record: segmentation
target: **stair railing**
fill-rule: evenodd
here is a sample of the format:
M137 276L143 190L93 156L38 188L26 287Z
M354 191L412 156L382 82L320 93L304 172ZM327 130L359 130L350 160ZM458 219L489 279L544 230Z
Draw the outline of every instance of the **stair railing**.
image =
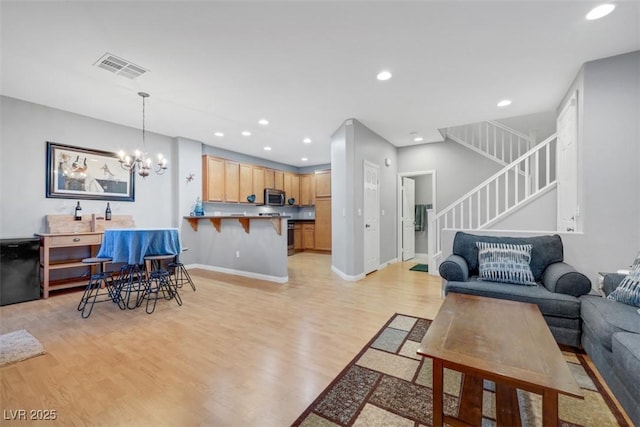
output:
M530 137L497 122L489 121L476 123L452 127L446 129L446 136L452 140L461 144L503 165L509 164L531 149L536 144Z
M481 229L486 228L533 199L554 188L556 184L555 163L555 153L558 134L554 134L525 153L438 213L430 220L428 238L434 241L429 242L430 254L434 254L431 262L436 267L442 251L442 230L446 228L461 229Z

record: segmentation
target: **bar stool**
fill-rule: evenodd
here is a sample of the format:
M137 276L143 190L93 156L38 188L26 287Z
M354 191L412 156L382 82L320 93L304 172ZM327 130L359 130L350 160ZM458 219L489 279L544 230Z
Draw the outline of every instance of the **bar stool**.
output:
M169 263L168 266L169 271L172 272L174 282L177 288L182 288L183 284L189 283L194 292L196 291L196 287L183 263L180 260L178 254L175 258L174 262ZM184 252L188 250L188 248L184 248L182 251Z
M156 255L152 256L144 256L145 264L147 268L148 281L146 291L143 298L147 300L146 305L146 312L149 314L154 313L158 299L163 298L167 300L175 299L178 305L182 307L182 301L175 284L171 281L169 272L165 269L161 268L161 264L163 260L171 259L175 258L175 255ZM159 295L162 291L162 296Z
M91 275L89 281L77 308L83 318L89 318L95 303L110 301L118 304L119 308L124 309L124 303L121 299L110 273L105 272L105 268L104 264L111 262L112 258L86 258L81 261L88 266L98 266L98 272ZM104 291L100 291L104 288Z
M146 292L148 286L145 274L145 270L141 265L129 264L120 267L119 275L115 279L117 291L126 308L133 309L140 305Z

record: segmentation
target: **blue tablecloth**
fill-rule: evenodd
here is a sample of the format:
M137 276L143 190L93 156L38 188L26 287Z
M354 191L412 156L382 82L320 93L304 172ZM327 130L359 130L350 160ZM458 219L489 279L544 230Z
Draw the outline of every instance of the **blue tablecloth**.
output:
M167 255L165 254L178 255L181 251L181 245L179 231L177 228L163 228L159 229L105 229L101 246L97 257L104 258L111 258L113 263L144 264L144 256L157 255Z

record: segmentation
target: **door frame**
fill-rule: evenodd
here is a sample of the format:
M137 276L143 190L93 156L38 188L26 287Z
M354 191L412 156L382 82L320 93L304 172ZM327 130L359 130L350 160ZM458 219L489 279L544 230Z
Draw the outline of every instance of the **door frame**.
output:
M396 217L397 239L396 260L402 262L402 205L402 178L406 176L410 178L425 175L432 175L432 179L433 211L437 213L437 170L422 170L424 171L403 172L397 174L397 213ZM434 254L429 254L430 259Z
M374 270L367 272L367 268L366 231L363 231L363 271L365 275L377 270L380 268L380 194L380 166L377 164L367 160L363 160L363 167L362 184L363 192L363 208L362 217L364 222L366 222L367 214L366 208L367 204L364 200L366 196L366 181L365 170L367 166L373 168L377 171L376 198L376 202L375 211L377 215L377 227L376 227L378 236L377 253L377 260L378 264Z

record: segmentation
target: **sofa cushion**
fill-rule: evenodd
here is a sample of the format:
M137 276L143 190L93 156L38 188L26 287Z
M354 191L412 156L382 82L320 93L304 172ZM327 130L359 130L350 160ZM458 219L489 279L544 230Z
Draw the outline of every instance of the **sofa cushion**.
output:
M462 256L467 262L470 275L478 275L478 249L475 243L479 241L493 243L524 244L532 244L530 267L535 281L540 281L544 271L549 264L563 261L563 248L561 239L559 235L550 235L518 238L512 237L484 236L475 235L463 232L457 232L453 244L453 254Z
M531 249L532 245L519 245L500 243L476 242L476 245L479 251L478 257L479 265L479 278L483 280L497 282L503 282L522 285L536 285L529 264L531 260Z
M585 295L580 297L581 307L580 309L583 322L588 325L589 329L593 334L592 339L597 340L603 347L612 352L612 337L615 332L632 332L640 335L640 318L635 307L628 305L615 302L599 296L591 295Z
M608 299L630 305L640 307L640 254L639 252L636 258L629 273L621 282L616 289L607 296Z
M636 400L640 400L640 335L636 334L619 332L614 334L612 339L613 357L613 362L612 367L616 374L625 385L630 394L634 396Z
M545 316L554 316L578 319L580 316L580 302L578 298L568 295L549 292L544 286L526 286L504 283L481 281L475 276L468 281L464 282L458 282L448 281L445 287L445 293L452 292L489 297L494 298L537 304L541 312Z

